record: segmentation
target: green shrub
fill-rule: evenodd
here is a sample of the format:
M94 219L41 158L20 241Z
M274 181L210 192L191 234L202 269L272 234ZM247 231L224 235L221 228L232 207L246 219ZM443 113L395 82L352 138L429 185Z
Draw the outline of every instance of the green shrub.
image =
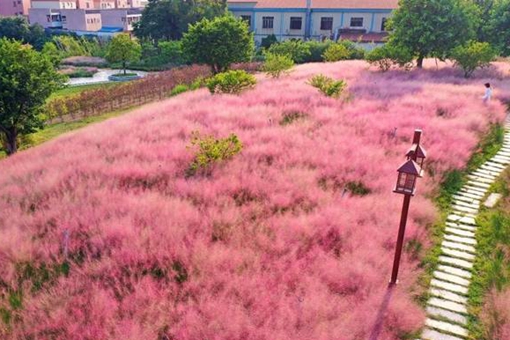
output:
M274 78L279 78L283 73L288 73L290 69L294 66L294 62L289 56L285 55L280 55L267 52L265 55L266 60L262 67L262 70L267 73Z
M365 50L362 48L357 46L354 42L347 40L340 40L336 43L342 45L349 51L349 55L348 59L364 59L366 54Z
M232 70L226 72L217 74L206 81L206 85L212 94L218 93L237 94L246 89L253 87L256 83L256 78L252 75L242 70Z
M333 62L341 60L344 60L349 58L351 53L350 52L343 44L335 43L329 46L326 50L323 55L323 59L328 62Z
M367 187L360 181L352 181L346 183L346 189L352 193L352 195L359 196L363 196L367 195L372 191Z
M201 77L197 77L191 84L189 87L190 90L196 90L204 86L206 81L205 78Z
M491 61L495 60L496 53L489 43L485 42L470 41L465 45L458 46L451 51L451 59L454 60L456 66L461 67L464 71L464 75L466 78L470 77L477 68L489 67Z
M161 58L164 63L170 63L174 65L179 65L184 64L185 61L182 49L182 45L180 41L161 41L158 43L158 47L161 52Z
M314 87L318 89L322 93L328 97L337 98L341 95L346 86L345 80L335 80L322 74L318 74L313 77L309 80L309 84Z
M387 42L384 46L378 47L373 50L366 55L366 59L370 64L378 67L381 71L385 72L394 67L399 67L408 70L412 68L413 55L409 50L403 47L397 46Z
M289 57L296 63L303 63L311 55L309 46L301 40L297 39L289 39L291 40L286 40L272 45L268 50L268 52L275 54L291 56Z
M183 84L179 84L174 87L170 93L171 96L174 96L185 92L189 90L190 89L187 85Z
M94 76L94 74L98 72L96 68L96 70L91 70L81 68L77 69L73 72L66 75L70 78L89 78Z
M230 134L230 136L222 139L218 139L212 136L201 136L199 132L196 131L192 133L190 149L197 149L194 159L186 171L186 175L189 176L195 175L198 171L208 171L213 164L230 159L242 150L243 146L238 137L234 134Z
M277 37L273 34L271 34L261 40L261 45L260 47L264 49L268 49L271 46L276 43L278 43L278 41Z
M303 61L306 62L320 62L324 61L323 56L324 52L334 43L330 40L327 40L323 42L318 41L314 40L310 40L305 43L308 47L310 51L310 56Z

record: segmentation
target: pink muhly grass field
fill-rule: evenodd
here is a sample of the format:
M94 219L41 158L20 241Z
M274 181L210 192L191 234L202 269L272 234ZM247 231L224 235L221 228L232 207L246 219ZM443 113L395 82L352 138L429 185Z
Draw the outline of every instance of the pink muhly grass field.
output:
M423 129L423 142L429 153L426 177L419 181L417 194L412 201L406 239L429 246L427 226L435 221L437 213L431 200L445 171L463 167L491 122L502 121L506 109L497 99L488 105L482 104L483 83L489 80L496 85L496 97L502 95L503 82L493 78L508 70L501 64L469 81L447 66L437 70L432 64L423 71L378 73L359 61L337 63L301 65L289 76L274 81L261 75L257 87L238 96L210 95L205 88L144 107L133 113L74 132L0 162L0 310L10 315L9 325L0 321L0 339L34 339L317 340L367 339L373 330L386 294L403 197L392 193L398 167L403 161L415 128ZM425 314L413 299L421 270L418 265L423 252L404 252L398 286L389 300L379 339L396 339L422 327ZM193 130L223 138L237 133L245 148L230 161L215 165L211 176L183 176L194 155L187 147ZM348 81L348 99L336 100L325 97L305 82L317 72ZM371 193L360 197L343 191L348 182L361 182ZM283 115L295 112L307 115L287 125L280 125ZM21 307L8 302L22 289ZM61 268L68 254L69 272Z

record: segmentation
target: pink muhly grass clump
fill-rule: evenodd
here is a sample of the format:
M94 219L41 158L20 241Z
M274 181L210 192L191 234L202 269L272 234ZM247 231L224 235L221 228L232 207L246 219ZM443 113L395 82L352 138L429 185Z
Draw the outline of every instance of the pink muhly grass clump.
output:
M52 337L56 339L244 339L313 339L328 340L368 338L377 323L382 322L379 339L392 339L421 327L424 315L409 293L421 271L417 266L423 253L406 252L403 256L398 287L388 299L386 288L390 274L402 197L391 193L396 179L396 169L403 161L415 128L423 128L423 142L431 156L427 159L427 175L418 185L418 194L413 198L406 237L426 247L429 242L426 229L437 217L431 198L446 171L463 167L491 122L502 121L506 108L497 99L485 106L481 100L484 73L469 81L450 69L381 73L367 70L365 62L355 61L329 64L299 65L291 75L274 81L261 77L257 87L238 96L211 95L205 90L190 92L67 135L2 161L0 215L0 296L7 296L14 290L23 290L22 306L16 309L0 298L0 306L15 316L8 327L0 326L0 336L15 339ZM243 143L243 151L231 160L216 164L209 176L184 177L193 155L188 149L191 133L195 131L223 138L234 132ZM347 80L349 100L325 98L305 82L316 72ZM29 263L44 279L35 286L33 275L25 276L20 265ZM496 79L494 87L504 89L507 83ZM283 118L294 113L295 120L283 124ZM358 193L348 191L357 185L365 189Z

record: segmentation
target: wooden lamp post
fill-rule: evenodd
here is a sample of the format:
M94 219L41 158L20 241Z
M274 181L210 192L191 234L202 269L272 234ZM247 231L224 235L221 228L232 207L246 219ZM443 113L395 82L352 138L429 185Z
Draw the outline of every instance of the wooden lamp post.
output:
M423 173L422 167L426 156L426 152L424 148L420 146L421 130L415 130L412 146L406 154L407 161L398 168L398 176L396 186L393 192L403 194L404 198L399 230L390 284L396 284L400 262L409 207L411 196L414 196L417 178L422 177Z

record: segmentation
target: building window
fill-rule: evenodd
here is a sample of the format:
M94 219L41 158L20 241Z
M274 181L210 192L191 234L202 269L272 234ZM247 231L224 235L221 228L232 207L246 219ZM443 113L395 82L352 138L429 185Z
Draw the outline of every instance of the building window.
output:
M14 7L18 6L16 5L16 1L13 1L13 7Z
M241 15L241 19L245 22L247 23L248 27L252 28L251 27L251 16L249 15Z
M66 21L66 16L61 16L61 21L65 23Z
M274 25L274 17L265 16L264 18L263 16L263 24L262 28L265 29L273 29Z
M291 17L290 20L290 29L293 30L301 30L302 26L302 18L300 17Z
M350 26L353 27L363 27L363 18L361 17L352 17L350 21Z
M90 3L88 2L87 1L86 6L87 9L90 8Z
M332 30L333 26L333 17L322 17L321 20L320 30Z
M47 22L51 22L51 18L50 15L45 16L47 17Z
M386 31L387 18L382 18L381 29L381 31L384 31L382 32Z

